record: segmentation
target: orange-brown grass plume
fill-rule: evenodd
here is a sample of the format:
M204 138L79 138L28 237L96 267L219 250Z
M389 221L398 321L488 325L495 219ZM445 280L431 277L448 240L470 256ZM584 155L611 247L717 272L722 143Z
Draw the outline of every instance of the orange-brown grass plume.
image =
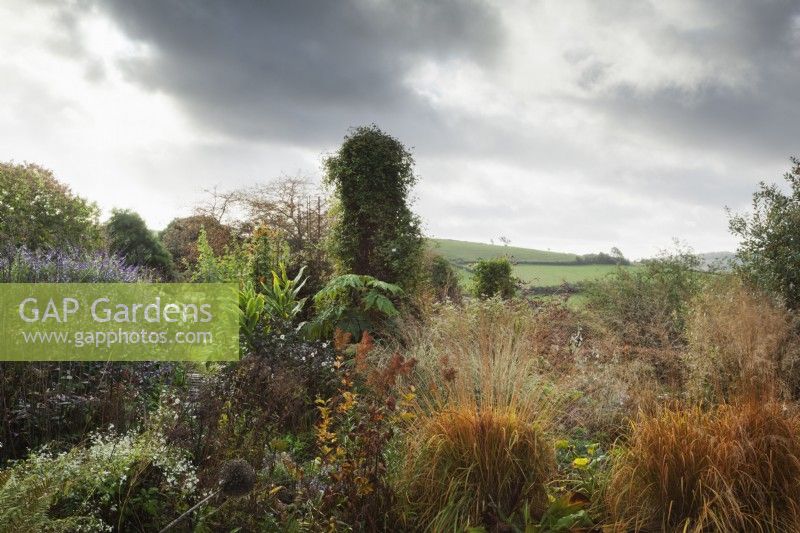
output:
M416 530L442 531L451 530L463 531L468 525L493 528L525 505L537 517L546 505L545 486L555 469L554 449L548 431L557 399L557 387L541 376L537 342L535 312L528 305L489 300L469 302L464 309L447 307L410 342L405 354L419 361L414 376L417 385L414 411L416 416L405 430L405 458L397 475L398 490L407 503L408 525Z
M787 414L779 404L751 401L736 405L723 405L711 411L704 411L699 408L663 408L652 416L643 415L633 426L629 442L616 461L606 494L609 510L619 530L646 531L682 531L691 532L714 531L736 532L797 531L800 527L800 428L796 417Z
M768 296L747 286L736 277L728 276L717 279L693 300L687 322L688 349L685 359L688 369L688 388L691 395L697 399L711 401L727 401L738 395L756 395L771 397L781 392L779 375L795 374L786 371L794 364L796 337L793 333L792 317L788 311Z
M433 531L462 531L469 526L493 526L526 505L535 516L540 516L547 504L545 484L556 470L552 442L545 438L541 430L513 410L487 409L476 411L468 407L454 407L424 418L414 434L418 440L411 440L405 471L407 475L404 490L417 528Z

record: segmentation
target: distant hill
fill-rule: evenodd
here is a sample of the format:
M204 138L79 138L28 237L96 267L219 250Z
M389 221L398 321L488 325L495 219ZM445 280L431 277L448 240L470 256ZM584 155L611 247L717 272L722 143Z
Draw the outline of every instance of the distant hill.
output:
M457 264L466 264L473 263L481 259L486 259L504 256L508 256L514 261L520 263L571 263L576 261L576 254L555 252L510 246L479 243L447 239L427 239L431 249L450 261Z

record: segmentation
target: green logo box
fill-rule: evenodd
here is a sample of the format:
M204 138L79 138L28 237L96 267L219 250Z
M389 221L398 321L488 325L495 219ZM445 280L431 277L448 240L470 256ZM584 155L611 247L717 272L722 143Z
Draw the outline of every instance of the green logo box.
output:
M0 284L0 361L233 361L239 359L239 317L237 284L229 283L27 283L23 284Z

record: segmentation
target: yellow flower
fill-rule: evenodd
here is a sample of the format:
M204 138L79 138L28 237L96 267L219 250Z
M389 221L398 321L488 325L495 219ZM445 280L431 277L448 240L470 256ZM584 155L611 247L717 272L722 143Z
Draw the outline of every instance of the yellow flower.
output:
M560 439L555 442L555 448L559 450L564 450L569 448L569 441L565 439Z
M572 462L572 466L576 468L586 468L590 462L589 458L585 457L577 457L579 458L575 458Z

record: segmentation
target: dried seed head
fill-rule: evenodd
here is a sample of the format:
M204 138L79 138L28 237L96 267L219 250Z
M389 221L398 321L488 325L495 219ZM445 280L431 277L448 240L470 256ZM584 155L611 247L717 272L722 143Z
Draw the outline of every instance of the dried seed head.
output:
M256 473L252 466L246 461L242 459L236 459L225 462L220 471L219 480L221 491L227 497L239 497L247 495L253 490L256 480Z

